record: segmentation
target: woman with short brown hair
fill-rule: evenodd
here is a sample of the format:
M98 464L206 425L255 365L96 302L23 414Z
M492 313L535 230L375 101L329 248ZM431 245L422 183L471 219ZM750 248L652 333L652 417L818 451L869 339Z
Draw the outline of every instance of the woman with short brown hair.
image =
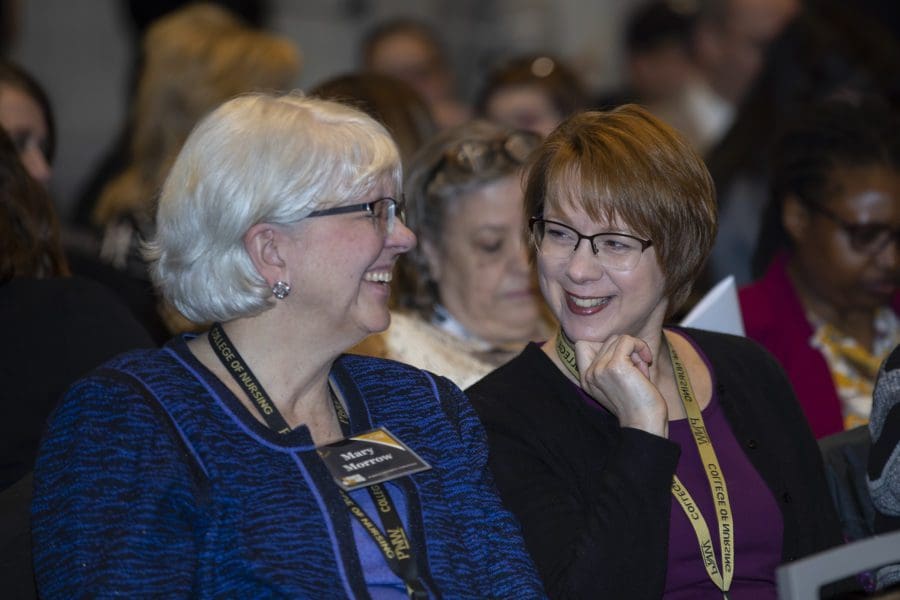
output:
M560 326L556 336L540 346L534 344L467 391L488 428L492 465L504 502L522 522L524 537L552 598L722 598L775 598L775 566L841 541L822 471L821 458L784 374L769 353L741 338L705 331L664 326L666 319L682 304L711 247L717 227L713 184L700 158L676 132L638 106L628 105L607 113L589 112L571 117L549 136L532 160L525 196L541 290Z

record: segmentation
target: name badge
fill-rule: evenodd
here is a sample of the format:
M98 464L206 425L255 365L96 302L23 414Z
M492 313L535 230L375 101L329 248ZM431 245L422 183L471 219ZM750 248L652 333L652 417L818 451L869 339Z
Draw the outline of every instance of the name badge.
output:
M397 478L430 469L430 466L384 427L379 427L339 441L319 447L317 451L338 485L348 491Z

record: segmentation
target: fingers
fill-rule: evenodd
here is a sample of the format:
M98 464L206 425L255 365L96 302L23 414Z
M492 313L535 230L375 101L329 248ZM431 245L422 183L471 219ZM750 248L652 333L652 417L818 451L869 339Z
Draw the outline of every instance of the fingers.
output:
M576 360L580 370L582 387L599 403L615 414L622 426L634 427L665 437L667 424L667 411L665 402L649 376L653 357L649 347L642 339L624 335L610 337L602 343L578 341L575 346Z
M641 372L645 377L650 378L649 363L642 357L640 353L636 352L632 352L630 357L633 363Z
M586 373L597 358L601 353L604 343L599 342L577 341L574 346L577 366L580 374Z
M625 369L631 366L637 367L644 376L649 378L649 368L653 360L652 353L648 344L641 339L625 335L612 335L603 342L576 341L575 346L576 362L583 379L584 375L592 371L601 371L615 367Z

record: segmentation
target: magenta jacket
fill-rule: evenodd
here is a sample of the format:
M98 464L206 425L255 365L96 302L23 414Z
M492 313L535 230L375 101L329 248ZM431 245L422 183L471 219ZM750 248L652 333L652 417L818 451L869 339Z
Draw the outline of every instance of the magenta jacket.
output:
M783 252L775 257L763 277L739 290L739 299L743 316L746 335L766 347L779 361L787 373L816 439L843 430L843 420L840 402L825 357L808 343L815 330L806 317L804 309L787 272L788 254ZM896 295L893 302L894 311L900 313L900 295Z

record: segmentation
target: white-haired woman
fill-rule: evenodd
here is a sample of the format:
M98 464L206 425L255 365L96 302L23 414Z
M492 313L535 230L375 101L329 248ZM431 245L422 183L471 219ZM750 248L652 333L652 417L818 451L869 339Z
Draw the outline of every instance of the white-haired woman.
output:
M416 242L401 220L399 152L383 127L353 108L300 96L251 95L229 101L203 120L189 137L164 186L158 212L158 232L148 249L154 279L166 297L192 321L215 323L207 334L177 337L162 350L122 355L72 387L49 427L36 470L33 525L38 586L45 597L88 595L239 597L534 597L541 590L514 521L497 500L488 471L483 430L461 392L448 381L398 363L341 354L368 334L389 326L388 287L396 258Z

